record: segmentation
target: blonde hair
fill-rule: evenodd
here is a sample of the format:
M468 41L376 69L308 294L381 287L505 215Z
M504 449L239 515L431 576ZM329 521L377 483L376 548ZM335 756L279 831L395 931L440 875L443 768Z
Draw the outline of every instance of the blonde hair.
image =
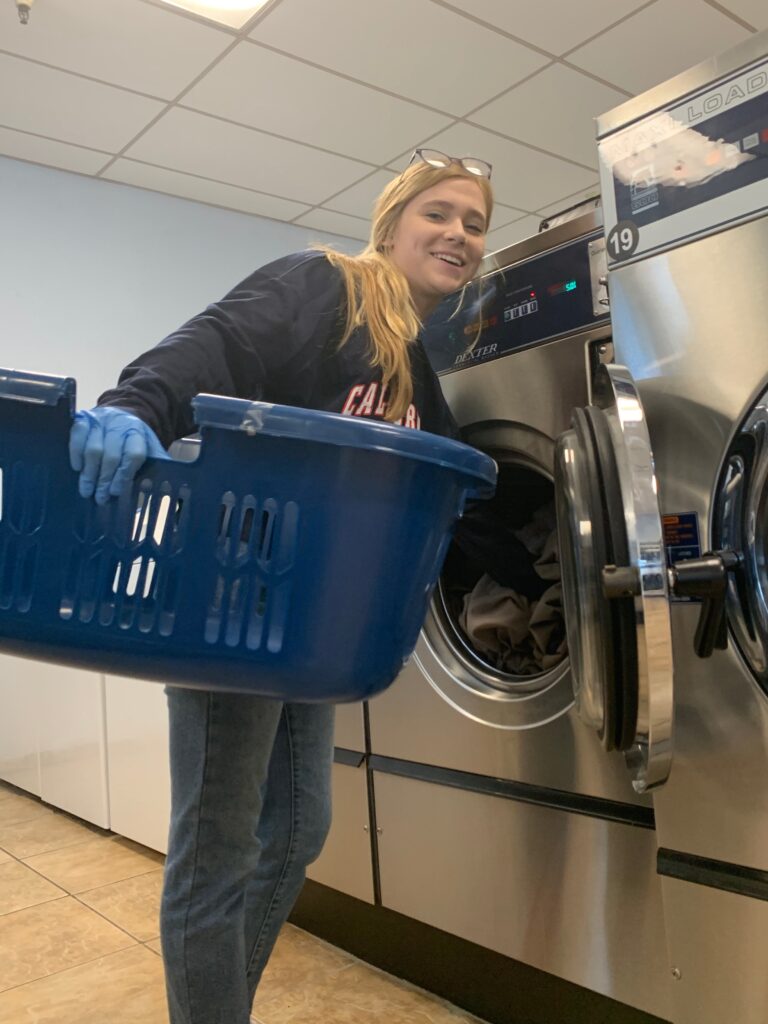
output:
M405 416L413 396L409 346L415 341L422 324L414 304L407 279L387 254L394 232L405 207L414 197L445 180L460 177L475 181L481 190L486 210L485 230L487 230L494 202L489 180L466 171L457 163L445 168L435 168L422 161L411 165L385 187L374 205L370 238L364 250L356 256L349 256L325 246L317 246L342 273L346 292L346 320L339 347L343 346L356 328L366 324L372 345L371 365L381 367L383 385L389 392L386 418L394 422Z

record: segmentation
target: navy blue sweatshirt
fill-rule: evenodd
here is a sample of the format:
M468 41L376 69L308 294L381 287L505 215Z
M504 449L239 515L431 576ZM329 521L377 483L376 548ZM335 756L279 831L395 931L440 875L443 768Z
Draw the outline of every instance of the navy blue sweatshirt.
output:
M303 252L281 258L251 274L222 299L199 314L123 369L117 386L101 395L98 403L119 406L136 414L153 429L165 446L195 430L190 401L197 393L204 392L385 420L388 396L381 382L381 369L371 366L372 345L366 327L356 329L342 348L338 346L346 316L346 296L341 272L320 252ZM413 401L401 424L457 438L458 430L419 339L409 347L413 384Z

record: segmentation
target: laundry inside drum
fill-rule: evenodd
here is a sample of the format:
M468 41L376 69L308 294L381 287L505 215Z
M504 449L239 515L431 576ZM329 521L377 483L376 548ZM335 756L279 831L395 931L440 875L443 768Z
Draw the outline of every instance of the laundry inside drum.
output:
M501 462L495 498L469 506L447 556L436 595L437 611L443 627L460 650L481 668L506 677L539 677L550 673L566 659L567 651L555 514L554 488L550 479L528 466Z

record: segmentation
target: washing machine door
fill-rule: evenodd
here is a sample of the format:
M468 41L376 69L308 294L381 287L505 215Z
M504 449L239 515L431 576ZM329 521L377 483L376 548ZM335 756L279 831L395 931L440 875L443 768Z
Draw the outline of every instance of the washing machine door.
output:
M726 456L715 504L714 542L718 547L740 553L739 571L729 574L726 601L727 618L732 637L744 660L763 691L768 693L768 389L760 397L736 433Z
M673 694L673 665L667 567L652 452L642 403L630 372L620 365L599 366L593 385L593 404L573 411L572 428L558 439L555 463L555 490L566 624L576 708L583 721L596 730L606 750L623 750L635 790L641 793L666 781L672 757Z

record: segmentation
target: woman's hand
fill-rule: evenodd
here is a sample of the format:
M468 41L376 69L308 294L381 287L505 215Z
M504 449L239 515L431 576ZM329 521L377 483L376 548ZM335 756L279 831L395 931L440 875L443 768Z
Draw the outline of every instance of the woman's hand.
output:
M71 466L79 474L79 494L87 499L95 494L96 504L105 505L111 497L121 495L130 484L147 457L170 458L152 429L135 415L118 407L100 406L87 411L83 410L76 413L70 436L69 449Z

